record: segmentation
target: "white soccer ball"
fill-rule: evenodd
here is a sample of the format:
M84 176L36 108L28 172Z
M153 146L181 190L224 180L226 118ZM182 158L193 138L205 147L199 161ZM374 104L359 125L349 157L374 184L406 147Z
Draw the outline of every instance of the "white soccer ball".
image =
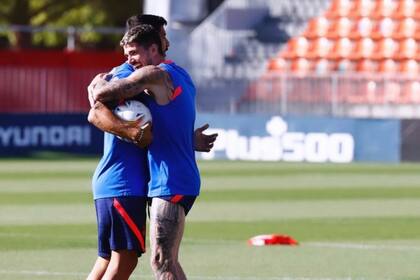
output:
M135 121L140 119L141 118L140 124L141 128L145 123L153 121L152 120L152 116L149 109L142 103L140 101L132 100L127 100L122 104L118 106L114 109L114 114L116 115L123 120L128 121ZM117 136L119 139L127 142L131 142L130 140Z
M127 100L122 104L116 107L114 111L114 112L117 116L123 120L128 121L135 121L141 118L141 122L140 124L141 126L147 122L151 122L152 120L152 116L149 109L142 103L140 101L132 100Z

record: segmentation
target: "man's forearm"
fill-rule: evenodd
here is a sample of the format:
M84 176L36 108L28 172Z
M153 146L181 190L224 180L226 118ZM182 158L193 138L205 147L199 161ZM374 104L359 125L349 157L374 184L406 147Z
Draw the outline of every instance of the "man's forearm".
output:
M152 92L155 99L158 104L164 105L168 103L172 95L173 89L172 81L167 73L158 67L154 66L146 66L135 71L129 77L109 82L107 82L100 76L95 77L90 86L92 91L93 99L100 102L105 103L112 101L118 101L128 99L142 92L146 89Z
M112 102L123 100L124 100L135 95L135 94L131 95L127 94L126 87L127 89L127 84L129 85L125 79L118 80L106 83L99 84L93 88L93 93L95 101L98 101L103 103Z
M90 109L88 117L88 121L101 130L105 132L111 133L127 139L133 139L136 133L134 131L133 127L127 122L123 121L113 114L114 113L101 102L96 102L94 106Z
M147 69L141 69L136 71L129 77L109 82L99 79L97 80L93 89L94 100L104 103L115 100L119 101L122 100L128 99L140 93L145 89L147 84L150 79L150 71L147 71Z

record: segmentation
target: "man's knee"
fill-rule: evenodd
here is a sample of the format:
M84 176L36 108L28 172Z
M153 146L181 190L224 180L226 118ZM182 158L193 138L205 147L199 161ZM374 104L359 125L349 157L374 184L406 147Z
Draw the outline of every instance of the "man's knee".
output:
M107 274L110 275L118 275L122 277L122 278L126 277L128 278L129 276L136 267L138 262L138 259L135 253L131 252L121 252L123 253L119 253L118 258L116 254L114 254L114 258L111 258L111 261L108 266L107 270Z
M108 269L112 270L117 274L129 271L133 271L136 268L137 264L137 259L135 260L130 259L128 260L124 260L117 262L112 262L108 267Z

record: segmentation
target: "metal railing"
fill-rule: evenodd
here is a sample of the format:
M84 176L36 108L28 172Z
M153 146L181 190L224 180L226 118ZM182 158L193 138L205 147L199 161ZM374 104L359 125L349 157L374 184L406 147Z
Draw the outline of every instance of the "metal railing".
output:
M191 63L191 70L195 77L198 78L202 76L207 77L211 76L213 74L212 70L219 67L224 64L225 55L232 53L235 44L246 39L254 34L252 30L239 30L231 31L226 29L226 25L225 10L230 7L242 4L242 1L232 0L224 2L208 17L196 28L190 33L190 49L189 56Z
M108 27L104 26L100 27L86 27L68 26L64 27L52 26L39 26L17 25L0 25L0 33L13 32L20 32L33 33L33 34L42 32L57 33L64 34L67 39L67 44L66 48L69 52L75 50L76 46L76 38L81 35L85 33L92 33L90 32L101 34L112 34L123 35L125 31L125 28L115 27Z
M304 75L288 73L269 73L258 79L242 79L214 78L197 84L197 107L200 112L211 112L261 114L273 114L301 116L312 115L339 117L407 118L420 118L420 80L417 76L366 74L354 74ZM0 113L25 112L29 113L70 112L78 113L87 111L89 107L87 99L86 87L94 76L99 73L110 69L76 69L60 67L53 68L13 66L0 66Z
M199 105L202 111L224 111L232 114L243 113L295 115L293 116L311 115L343 117L402 118L420 118L420 79L415 76L400 75L335 73L327 75L305 75L290 73L268 73L259 79L255 80L240 79L232 80L223 78L199 84Z

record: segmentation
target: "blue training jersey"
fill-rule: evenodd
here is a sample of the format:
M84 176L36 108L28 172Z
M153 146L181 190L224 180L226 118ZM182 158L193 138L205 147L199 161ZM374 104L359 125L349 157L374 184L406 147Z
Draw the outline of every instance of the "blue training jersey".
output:
M127 62L124 63L114 68L110 71L111 77L111 79L119 79L127 77L133 72L135 71L135 68Z
M149 180L149 176L147 160L147 153L145 149L142 149L133 144L120 139L114 135L104 132L104 148L103 155L94 173L92 181L92 186L94 199L125 196L147 196L147 183ZM117 79L124 78L130 75L134 70L127 62L117 67L111 71L112 79Z
M154 197L180 194L183 195L198 195L200 190L200 178L198 169L195 158L194 145L194 126L196 114L195 107L195 102L196 92L195 87L190 77L186 71L172 62L164 63L159 65L164 71L168 72L171 78L175 89L173 93L171 102L166 105L158 105L153 98L148 95L145 99L146 104L151 112L153 120L152 130L153 134L153 139L152 143L148 148L148 154L150 177L148 197Z

